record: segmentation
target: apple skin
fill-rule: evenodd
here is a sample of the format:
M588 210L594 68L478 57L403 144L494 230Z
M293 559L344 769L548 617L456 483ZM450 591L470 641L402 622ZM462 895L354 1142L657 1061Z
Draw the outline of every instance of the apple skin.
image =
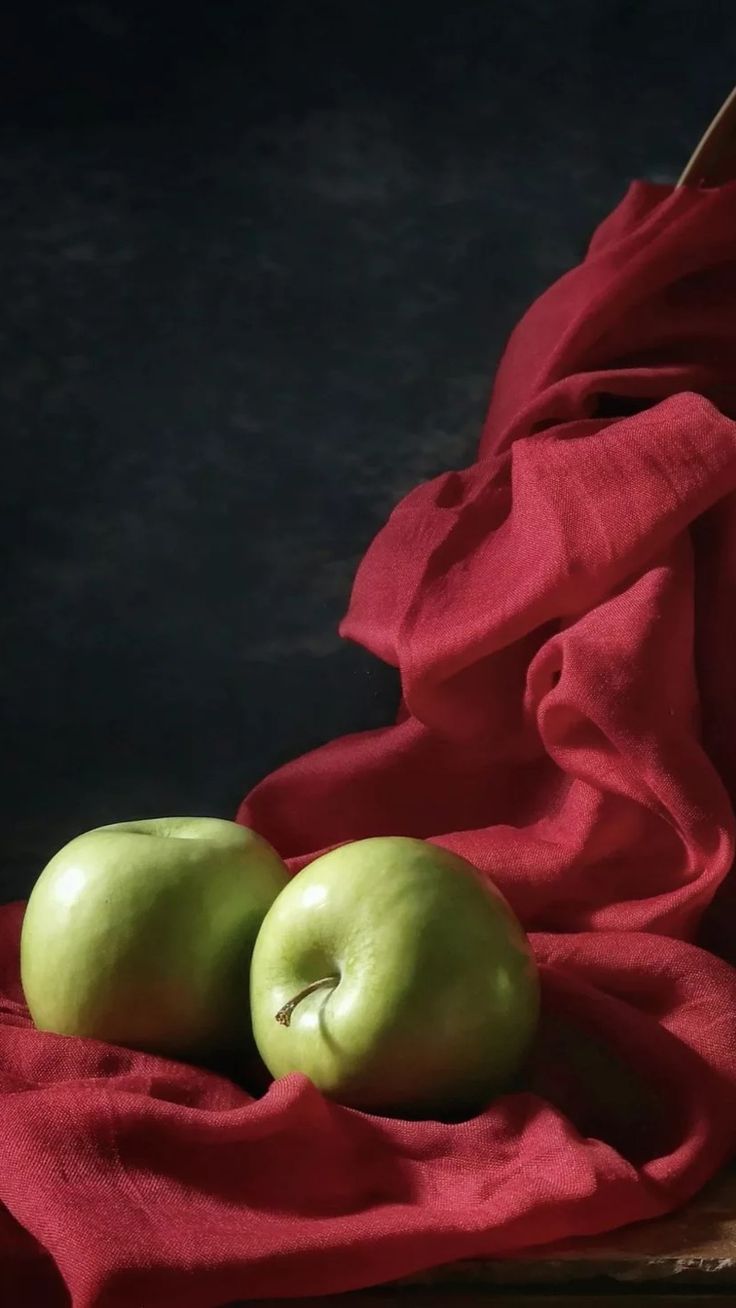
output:
M501 894L466 861L428 842L405 837L381 837L352 842L318 858L295 876L269 909L256 942L251 965L251 1016L257 1050L274 1078L300 1071L325 1095L353 1108L402 1117L457 1117L477 1112L494 1096L511 1087L529 1052L539 1018L539 983L531 949L522 928ZM312 982L333 976L332 987L316 990L297 1003L284 1026L282 1008Z
M196 1059L245 1046L249 1040L248 993L250 957L258 930L270 905L288 880L287 868L273 848L250 829L225 820L210 818L156 818L101 827L75 838L54 856L41 874L28 901L21 934L21 980L31 1016L38 1029L66 1035L91 1037L173 1057Z

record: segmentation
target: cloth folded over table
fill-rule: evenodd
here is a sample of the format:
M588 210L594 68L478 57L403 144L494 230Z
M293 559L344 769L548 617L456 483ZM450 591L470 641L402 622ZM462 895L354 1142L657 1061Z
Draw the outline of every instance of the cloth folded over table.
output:
M267 777L245 801L238 816L270 838L296 869L325 847L371 834L405 833L430 838L466 856L499 884L531 933L543 980L543 1028L524 1086L467 1123L407 1122L362 1115L324 1101L305 1079L288 1077L257 1100L222 1076L129 1051L37 1033L25 1013L16 970L21 905L0 912L0 1302L8 1286L48 1304L206 1308L249 1297L321 1294L384 1281L457 1258L506 1255L661 1214L689 1198L736 1148L736 970L736 894L731 890L736 782L736 332L736 186L702 192L636 184L594 237L587 259L536 303L514 333L500 369L476 464L419 487L398 506L361 564L343 633L401 670L402 700L396 724L334 742Z

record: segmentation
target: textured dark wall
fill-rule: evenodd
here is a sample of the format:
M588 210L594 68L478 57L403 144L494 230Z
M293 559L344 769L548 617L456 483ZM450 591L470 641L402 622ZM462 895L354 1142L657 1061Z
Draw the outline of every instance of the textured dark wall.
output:
M231 814L242 792L271 767L337 733L386 721L397 697L393 674L338 641L336 631L358 557L394 503L418 480L469 461L503 340L528 302L579 257L591 231L635 175L671 180L736 76L736 19L729 4L610 0L425 3L272 3L201 4L171 27L142 3L32 6L3 17L1 204L2 604L0 691L3 760L0 899L24 892L51 851L70 835L100 822L162 812Z

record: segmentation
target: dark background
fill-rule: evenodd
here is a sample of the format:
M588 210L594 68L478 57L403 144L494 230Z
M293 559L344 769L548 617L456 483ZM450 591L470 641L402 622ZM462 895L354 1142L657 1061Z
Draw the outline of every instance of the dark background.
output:
M149 4L27 5L0 18L2 137L0 164L2 556L0 899L24 893L50 853L69 836L100 822L165 813L233 813L242 794L268 769L333 735L388 720L396 699L395 675L337 639L336 630L359 555L396 501L419 480L471 460L496 361L512 326L531 299L580 257L591 231L635 176L672 181L736 77L736 21L731 4L628 0L413 3L273 3L194 4L187 13Z

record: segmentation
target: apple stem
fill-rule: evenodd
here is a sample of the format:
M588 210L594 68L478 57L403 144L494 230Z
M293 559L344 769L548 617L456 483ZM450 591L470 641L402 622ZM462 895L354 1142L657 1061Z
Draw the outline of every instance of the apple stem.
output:
M309 995L323 988L335 988L339 982L339 976L332 975L315 981L301 990L276 1013L275 1020L284 1027L289 1027L292 1015L297 1006Z

